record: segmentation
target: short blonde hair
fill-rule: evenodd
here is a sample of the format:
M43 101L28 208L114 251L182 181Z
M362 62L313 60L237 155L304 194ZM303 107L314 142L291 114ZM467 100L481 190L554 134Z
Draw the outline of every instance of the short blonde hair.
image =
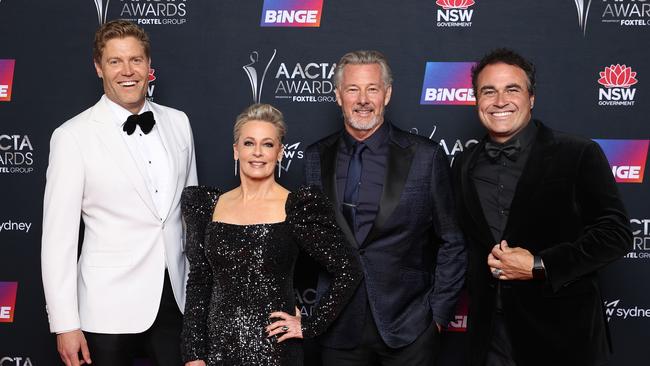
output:
M259 104L254 104L248 107L237 116L233 129L233 140L235 144L238 142L243 125L251 121L256 120L271 123L276 129L280 143L282 143L287 130L287 127L284 121L282 112L276 108L268 104L264 104L258 103Z

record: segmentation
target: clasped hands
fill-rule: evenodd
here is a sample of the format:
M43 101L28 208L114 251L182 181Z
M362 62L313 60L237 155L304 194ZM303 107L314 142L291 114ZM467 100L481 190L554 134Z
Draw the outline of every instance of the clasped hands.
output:
M529 280L533 278L532 274L532 270L534 262L534 257L528 250L518 247L509 247L506 240L502 240L500 244L495 244L487 258L487 263L492 274L496 278L500 280Z

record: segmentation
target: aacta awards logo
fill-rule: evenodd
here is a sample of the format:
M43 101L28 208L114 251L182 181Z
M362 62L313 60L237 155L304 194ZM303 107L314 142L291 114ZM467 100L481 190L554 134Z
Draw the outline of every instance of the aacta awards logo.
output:
M632 68L625 65L616 64L606 67L603 71L599 72L599 77L598 82L601 86L599 89L599 105L604 106L634 106L635 100L636 88L630 88L638 83L637 74Z
M32 363L30 358L28 357L16 356L5 356L0 358L0 366L33 366L33 363Z
M149 68L148 81L147 94L146 96L147 100L152 101L154 100L154 95L153 97L154 92L155 86L156 85L152 84L156 79L155 73L155 69L153 68Z
M262 99L262 93L267 75L270 71L274 76L273 86L274 98L278 100L285 100L290 102L309 103L336 102L332 78L336 67L336 63L324 62L317 62L310 60L306 62L292 62L285 60L279 63L277 67L271 67L277 55L275 48L272 53L267 51L267 56L263 57L260 51L252 51L249 56L250 62L243 66L251 87L253 101L259 103Z
M601 22L616 24L623 27L632 27L639 26L641 27L650 25L650 3L645 0L602 0L605 4L601 17Z
M439 138L439 144L443 149L447 155L450 161L450 165L453 165L454 160L456 155L462 152L466 149L475 144L479 142L477 139L469 139L462 141L461 139L449 140L449 142L444 138ZM436 131L438 130L436 125L434 125L431 131L428 135L429 140L438 141L435 137ZM420 135L420 130L416 127L412 127L409 132L413 134Z
M630 222L632 228L633 240L633 250L625 256L625 258L636 259L650 259L650 219L646 218L642 219L632 218Z
M13 79L15 64L15 60L11 59L0 59L0 102L5 101L11 101Z
M26 174L34 172L33 163L34 165L33 153L34 149L31 143L28 135L16 135L0 134L0 174L4 173L15 174Z
M425 72L423 84L420 104L443 105L474 105L476 101L472 87L471 78L471 69L474 64L473 62L427 62Z
M323 0L265 0L263 5L262 16L260 26L265 27L320 27L321 17L322 12Z
M575 0L575 2L578 18L578 24L584 35L586 34L587 25L587 21L589 13L589 9L591 5L591 0Z
M595 140L602 148L608 160L615 178L616 182L623 183L642 183L643 181L648 151L650 140L624 140L602 139Z
M120 9L119 18L133 22L142 25L181 25L187 23L187 4L190 0L166 0L162 1L158 0L120 0L118 5ZM93 0L96 7L99 25L105 23L108 15L110 0Z
M437 23L435 24L439 27L470 27L472 24L472 19L474 11L471 7L475 4L475 0L437 0L436 4L439 8L437 9L436 16Z
M16 282L0 282L0 322L13 322L18 283Z

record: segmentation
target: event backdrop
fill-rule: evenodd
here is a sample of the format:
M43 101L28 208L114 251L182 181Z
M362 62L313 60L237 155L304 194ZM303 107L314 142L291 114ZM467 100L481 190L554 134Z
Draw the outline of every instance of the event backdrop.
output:
M342 127L340 111L335 101L331 77L337 60L348 50L377 49L388 55L394 74L393 97L386 116L399 127L440 142L451 160L484 134L476 116L468 71L473 63L491 48L508 46L531 58L538 67L538 85L534 115L552 127L596 139L606 151L630 216L634 234L634 249L624 258L602 271L603 297L615 350L612 366L647 365L650 319L650 291L646 280L650 275L650 193L645 173L650 131L650 1L635 0L215 0L0 0L0 235L0 366L50 366L59 364L54 338L48 331L40 273L40 244L43 194L51 133L58 125L95 103L102 93L101 84L94 71L91 54L93 34L100 22L123 17L142 25L152 37L152 65L148 97L155 102L181 109L189 115L195 138L200 183L229 189L234 187L231 130L235 115L254 101L271 103L284 112L289 128L280 182L292 189L301 183L303 151L308 144ZM458 316L443 339L443 365L458 365L464 360L466 299L459 304ZM303 260L296 277L300 288L295 292L306 314L313 303L313 274ZM315 344L308 343L307 365L317 365Z

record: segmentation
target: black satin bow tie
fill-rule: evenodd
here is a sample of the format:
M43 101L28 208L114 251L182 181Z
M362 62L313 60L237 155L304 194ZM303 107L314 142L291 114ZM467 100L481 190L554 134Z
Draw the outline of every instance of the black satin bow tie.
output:
M155 124L153 113L150 110L139 115L135 114L128 117L127 121L123 125L123 130L130 136L133 132L138 124L144 134L148 134L152 129Z
M488 156L493 160L498 158L502 154L512 161L516 161L521 151L521 145L518 139L513 142L506 145L499 144L488 141L485 144L485 150Z

